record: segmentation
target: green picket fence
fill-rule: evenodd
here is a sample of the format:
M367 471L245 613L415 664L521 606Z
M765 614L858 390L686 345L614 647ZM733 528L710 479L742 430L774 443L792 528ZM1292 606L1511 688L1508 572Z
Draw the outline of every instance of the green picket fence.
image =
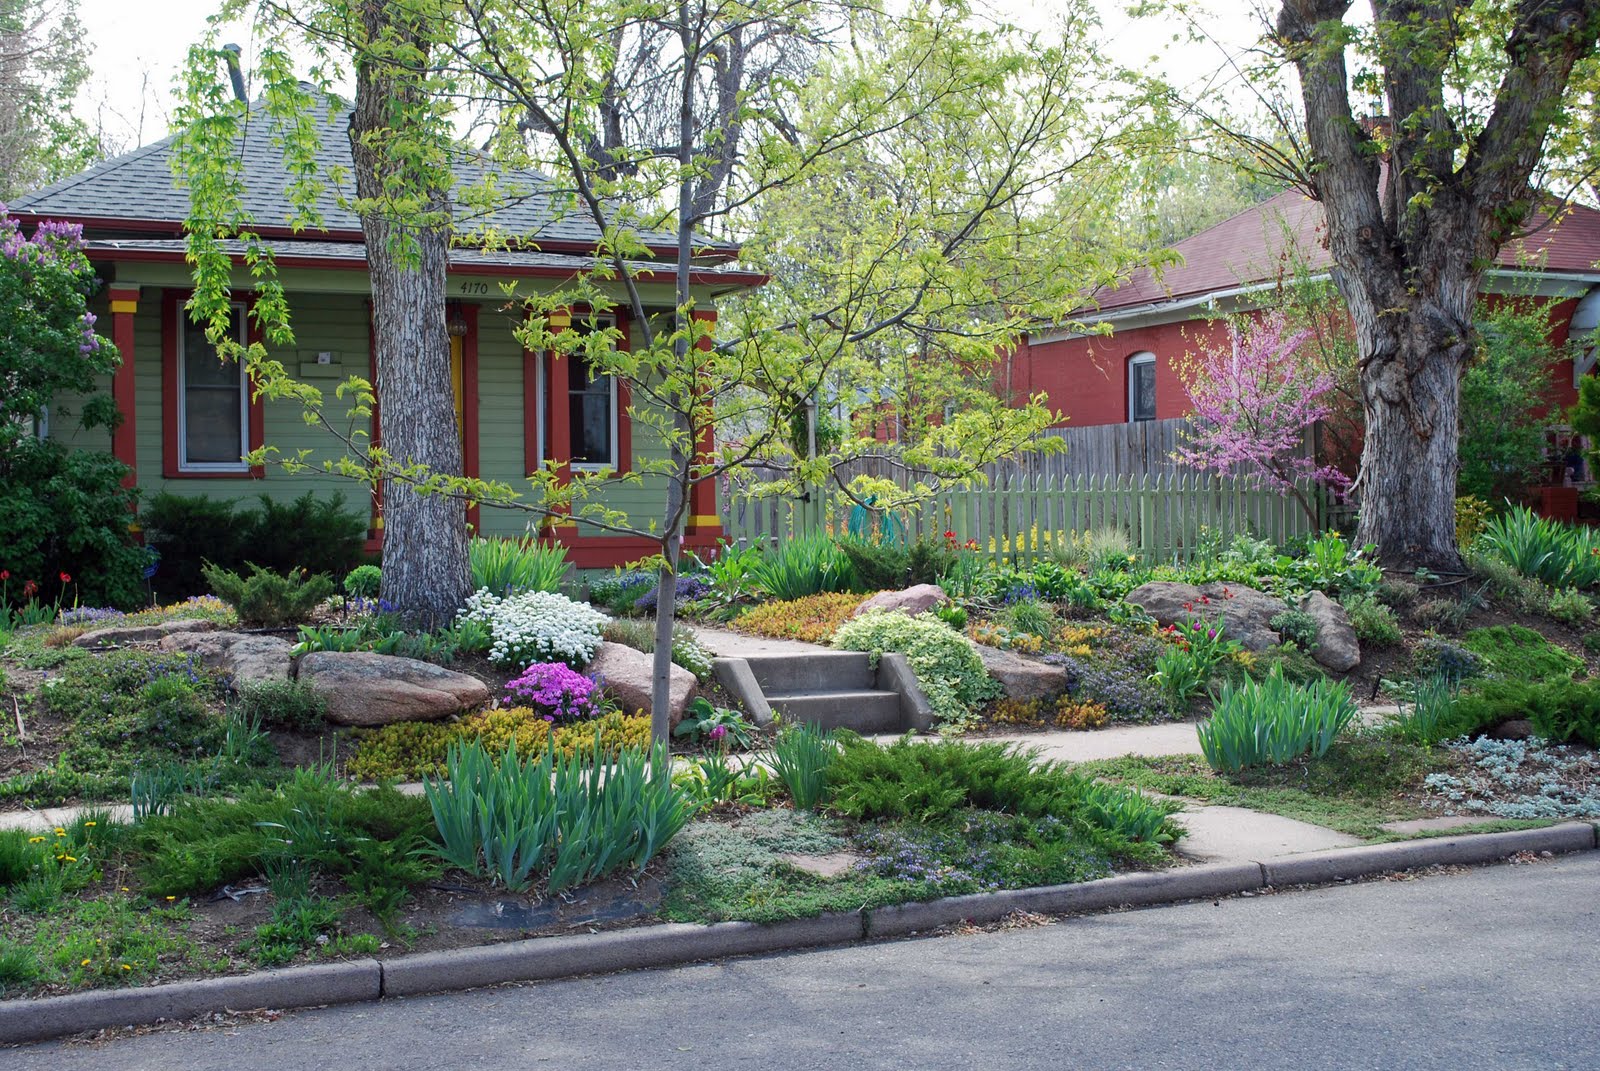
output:
M1293 537L1313 534L1326 528L1335 506L1326 488L1308 481L1298 487L1316 512L1311 518L1294 495L1242 478L1186 473L1137 476L1002 476L989 485L945 493L897 517L909 538L941 538L949 531L962 543L975 542L980 553L1000 564L1027 565L1048 555L1053 541L1072 534L1110 529L1123 532L1136 553L1147 562L1186 560L1194 554L1207 533L1226 542L1239 532L1280 544ZM734 493L723 502L723 526L730 540L776 545L820 531L841 535L849 530L852 505L815 492L804 498L755 498Z

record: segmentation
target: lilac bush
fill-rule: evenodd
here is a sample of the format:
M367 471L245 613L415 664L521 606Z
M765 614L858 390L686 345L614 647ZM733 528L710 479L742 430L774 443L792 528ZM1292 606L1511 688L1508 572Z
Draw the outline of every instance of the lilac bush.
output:
M533 708L543 714L547 721L564 722L598 717L602 712L600 685L593 679L562 663L533 663L519 676L506 684L506 700L511 704Z

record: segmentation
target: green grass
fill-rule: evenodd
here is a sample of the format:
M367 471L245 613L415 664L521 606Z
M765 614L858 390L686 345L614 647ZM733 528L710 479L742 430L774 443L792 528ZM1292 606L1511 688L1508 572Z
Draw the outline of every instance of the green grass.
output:
M1079 764L1075 769L1090 776L1205 803L1243 807L1305 821L1369 840L1400 839L1380 828L1385 823L1432 816L1407 796L1417 791L1427 773L1443 768L1440 760L1427 748L1372 736L1361 736L1336 742L1322 758L1224 776L1213 772L1201 756L1187 755L1150 758L1130 756Z
M206 953L188 934L190 911L183 902L154 907L128 896L111 896L104 899L66 902L60 910L40 916L8 911L0 925L0 993L10 997L37 985L75 989L136 984L174 975L194 975L227 969L228 963Z

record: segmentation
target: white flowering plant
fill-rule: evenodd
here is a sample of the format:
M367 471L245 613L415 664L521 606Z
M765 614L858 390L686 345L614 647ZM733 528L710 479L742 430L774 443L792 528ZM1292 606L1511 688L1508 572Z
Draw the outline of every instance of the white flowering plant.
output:
M558 661L579 669L591 661L602 639L602 630L611 618L586 603L577 602L558 593L531 591L502 598L484 588L469 598L458 619L478 622L489 629L492 639L488 654L491 662L520 670L534 663Z

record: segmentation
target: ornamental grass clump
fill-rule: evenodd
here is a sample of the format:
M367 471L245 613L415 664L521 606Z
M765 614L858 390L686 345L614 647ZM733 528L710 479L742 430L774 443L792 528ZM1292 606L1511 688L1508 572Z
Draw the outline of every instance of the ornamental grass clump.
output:
M827 592L846 591L852 586L853 574L849 557L832 538L823 533L788 541L779 547L767 549L750 567L749 573L754 584L770 598L787 601Z
M972 706L999 694L998 685L990 679L975 645L965 636L954 631L935 615L923 614L912 617L899 612L872 611L845 622L836 631L831 642L836 649L868 652L875 660L884 652L904 653L943 730L960 730L973 722Z
M492 640L487 656L496 664L521 669L538 662L560 661L577 668L590 662L601 641L603 628L610 619L600 611L556 593L533 591L502 598L487 590L480 590L469 598L458 619L475 621L489 629Z
M1569 525L1539 517L1527 508L1518 506L1486 522L1478 539L1478 546L1504 561L1523 575L1555 588L1587 588L1600 583L1600 536L1585 526Z
M519 676L506 683L505 692L506 702L519 706L531 707L539 711L549 722L567 722L598 717L603 711L600 688L594 679L578 672L563 663L534 663Z
M773 742L771 756L772 768L789 793L797 810L815 810L824 798L827 771L838 752L838 744L833 734L808 724L791 724L782 728Z
M570 570L566 547L560 544L542 543L533 538L513 539L474 538L469 545L469 560L474 590L487 590L499 596L515 595L530 592L556 592Z
M441 860L471 874L486 876L512 890L526 889L538 875L547 877L550 892L558 892L598 879L622 868L642 869L685 825L694 811L688 796L670 777L671 761L667 748L625 749L604 770L583 755L557 758L548 750L537 758L520 757L514 741L495 756L476 743L452 744L446 759L448 781L424 780L424 792L434 817Z
M1343 682L1320 681L1305 685L1292 684L1276 673L1263 680L1224 685L1216 695L1211 719L1196 726L1200 744L1208 763L1219 772L1232 773L1252 766L1285 764L1305 755L1320 758L1356 715L1356 706Z

